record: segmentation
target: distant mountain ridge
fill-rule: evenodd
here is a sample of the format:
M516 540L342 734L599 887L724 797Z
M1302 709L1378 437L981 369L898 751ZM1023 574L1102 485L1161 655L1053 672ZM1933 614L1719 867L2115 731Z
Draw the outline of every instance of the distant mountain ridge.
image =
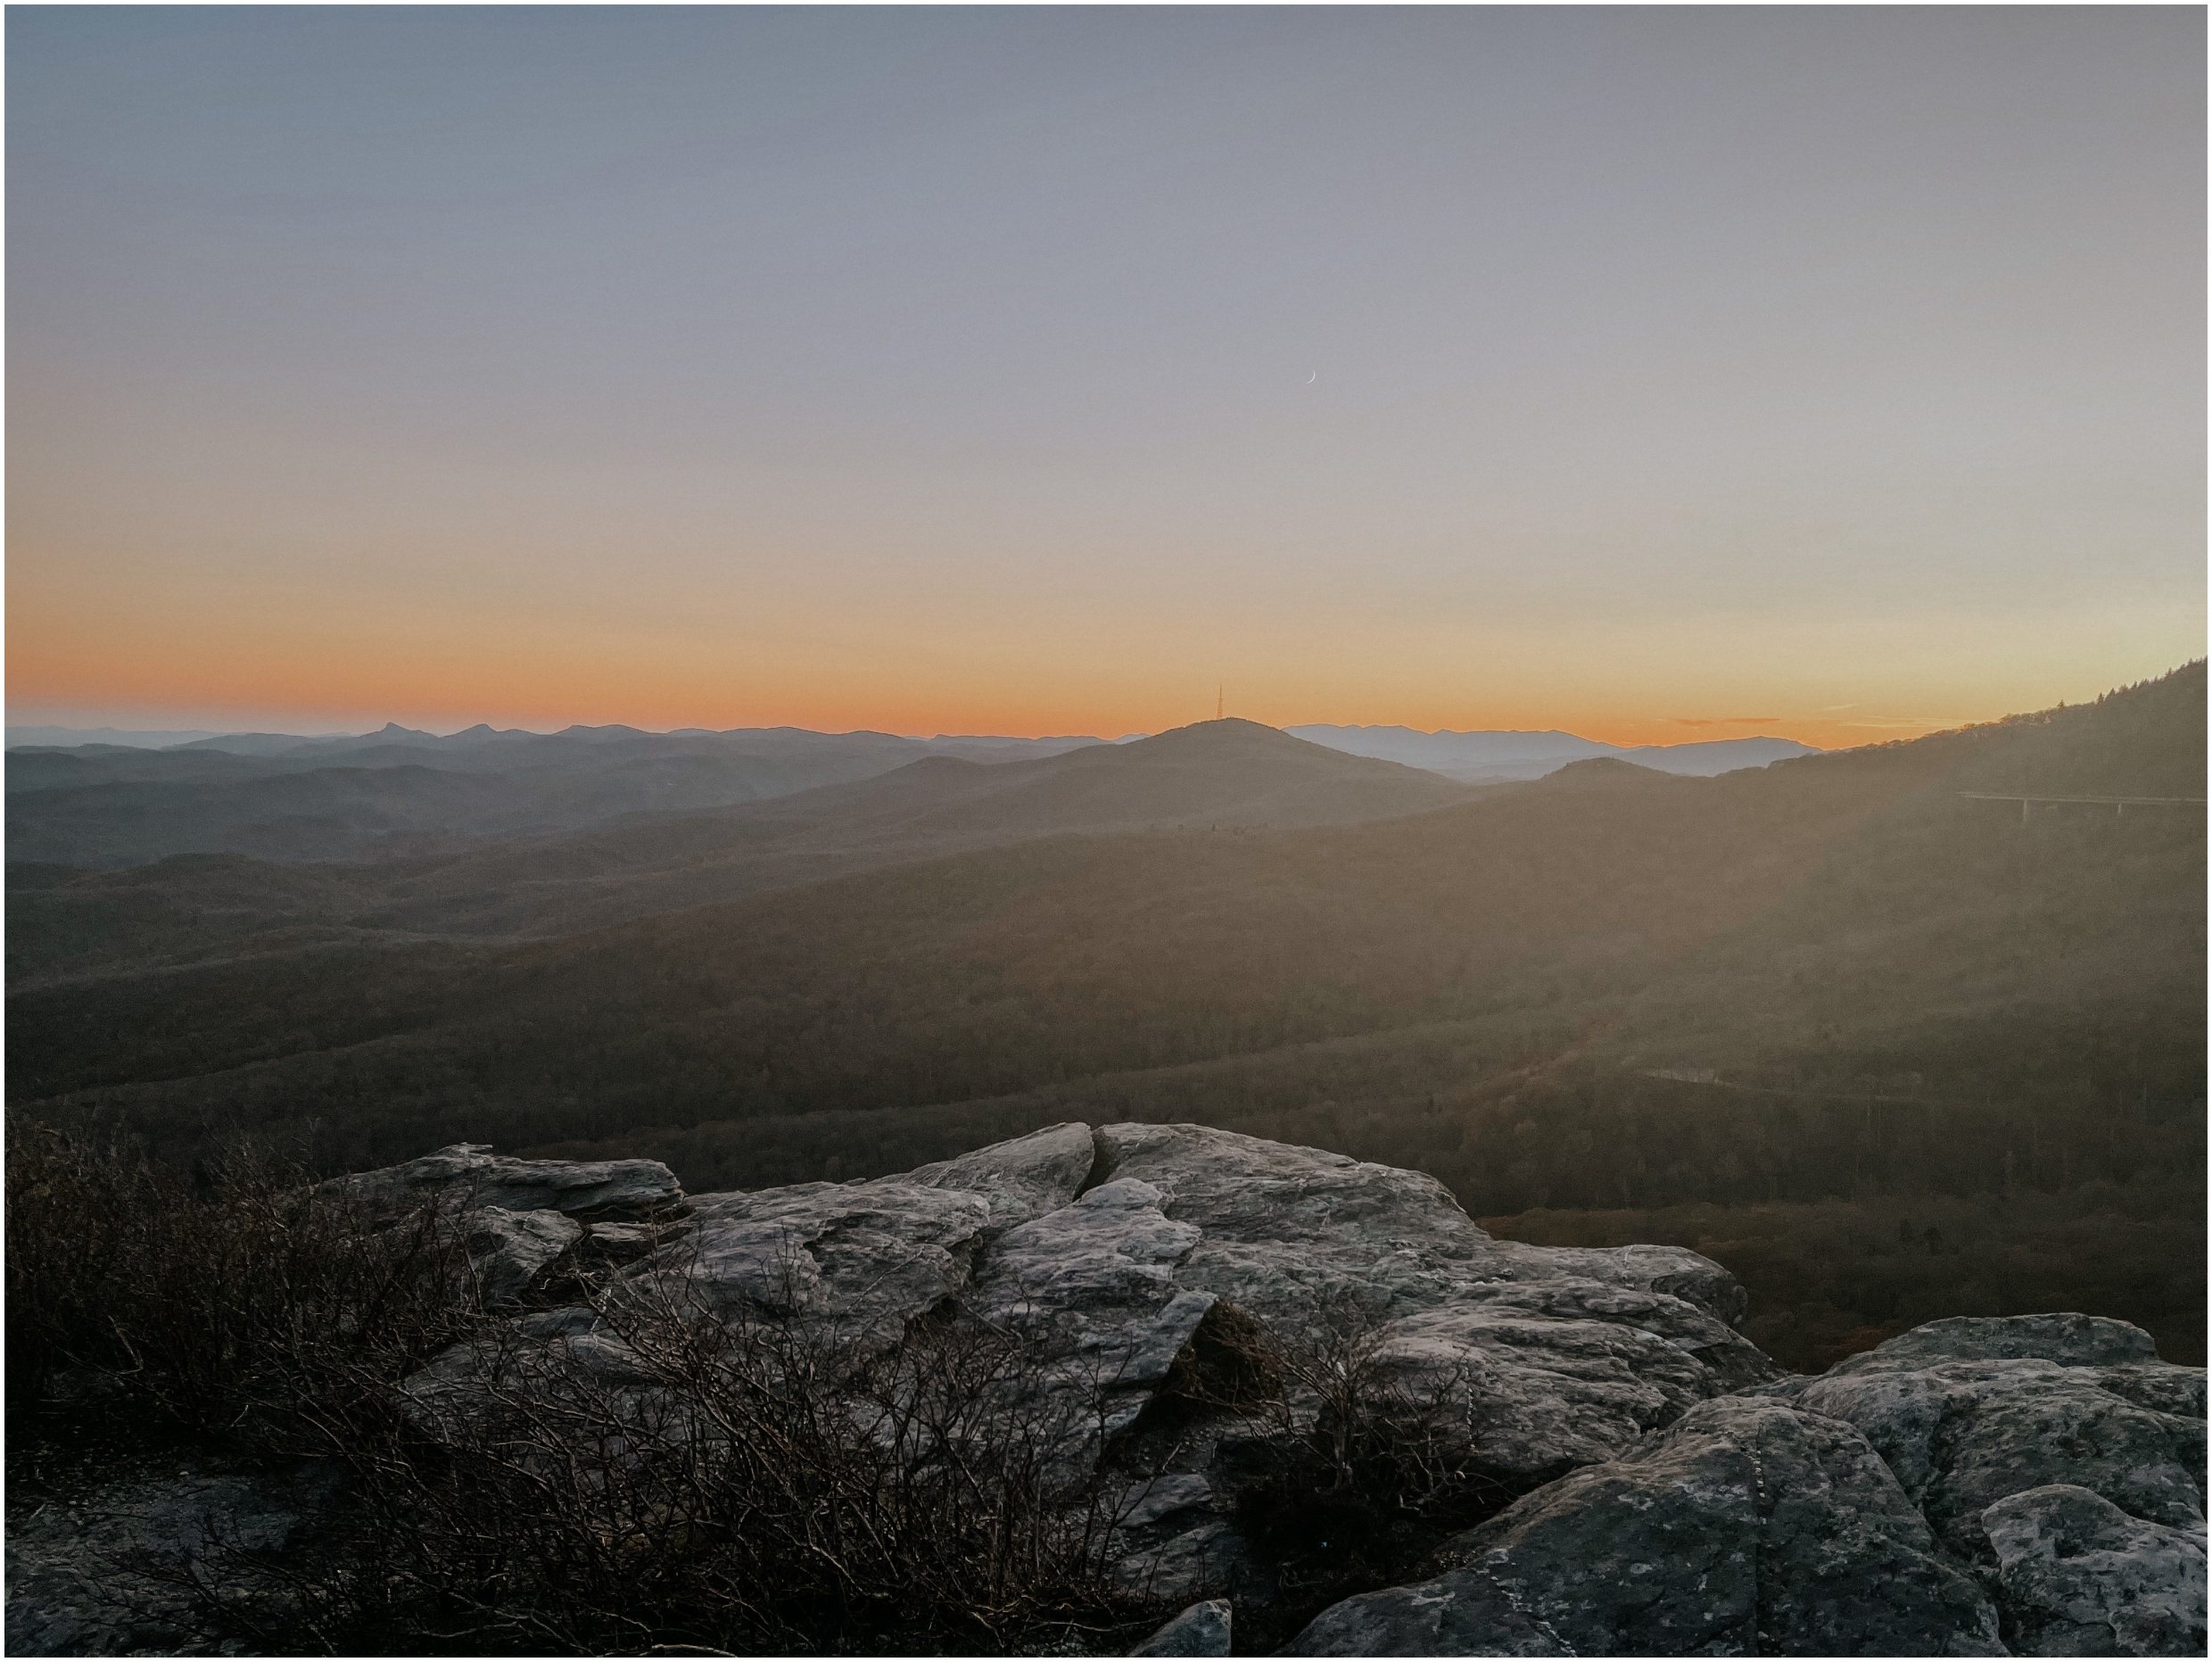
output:
M107 1104L182 1134L213 1111L326 1122L349 1147L416 1146L477 1125L518 1143L824 1112L918 1112L1204 1062L1471 1021L1498 1035L1488 1071L1530 1061L1774 1079L1793 1088L1917 1072L1952 1093L2113 1089L2126 1104L2202 1097L2202 810L2017 813L1977 792L2203 797L2205 690L2201 664L2084 707L1701 780L1597 757L1538 782L1473 789L1235 722L999 768L937 758L884 777L763 802L423 861L268 867L227 856L118 872L12 866L10 1082L18 1101ZM1457 1075L1408 1061L1402 1085L1361 1084L1410 1113ZM1370 818L1335 818L1337 782L1356 783ZM1386 782L1459 800L1381 802Z
M1794 740L1763 735L1671 745L1615 746L1557 731L1421 731L1400 726L1352 726L1310 724L1285 728L1291 734L1329 748L1420 767L1471 783L1538 778L1576 761L1602 757L1620 757L1665 773L1704 777L1820 752L1820 748Z
M403 728L271 751L264 735L157 751L26 749L11 755L7 782L10 859L81 867L127 866L177 855L241 854L277 860L402 860L464 856L451 879L481 867L515 881L525 872L669 872L714 864L713 898L756 887L772 872L816 874L1031 837L1211 826L1253 828L1348 823L1413 813L1461 800L1469 788L1432 773L1308 743L1258 724L1230 718L1127 741L962 738L916 740L874 733L825 735L789 728L690 736L602 727L544 735L471 731L441 739Z
M549 735L480 726L443 737L392 724L373 733L317 738L270 733L227 734L154 748L109 745L18 747L7 755L9 858L95 866L127 865L180 854L242 853L279 859L353 860L453 851L489 839L566 833L636 815L706 811L887 773L926 757L997 764L1107 746L1087 736L1032 740L978 736L914 739L874 732L825 734L788 728L652 734L623 726L574 727Z
M79 728L54 725L22 725L5 728L5 745L8 749L35 747L68 748L95 746L142 748L165 748L221 736L210 730L128 730L109 727Z
M925 755L951 755L980 761L1029 759L1093 745L1129 744L1146 736L1134 733L1112 740L1077 734L1028 739L983 735L900 736L865 729L836 734L790 727L716 730L684 728L657 733L623 724L573 725L549 734L483 724L444 736L392 723L365 735L299 735L271 732L134 732L38 727L9 728L8 749L219 753L285 761L293 765L326 764L341 757L373 765L466 757L466 765L495 765L512 759L549 759L560 751L627 746L707 746L753 754L841 748L854 753L880 748L889 767ZM1307 724L1278 730L1332 750L1422 769L1468 784L1536 779L1579 759L1615 756L1667 773L1702 777L1820 752L1818 747L1766 735L1670 745L1614 746L1560 731L1423 731L1395 725Z
M391 722L368 733L294 734L269 732L218 732L208 730L131 730L27 725L6 728L7 749L65 749L210 750L252 756L330 756L392 745L453 750L564 740L572 743L604 743L639 740L720 740L750 747L779 741L840 740L879 741L919 747L929 753L996 755L1053 754L1081 746L1127 740L1109 740L1090 735L1056 735L1034 738L944 734L923 737L861 730L835 733L787 726L720 730L689 727L655 732L619 724L595 726L577 724L548 734L517 728L499 729L484 723L443 736Z

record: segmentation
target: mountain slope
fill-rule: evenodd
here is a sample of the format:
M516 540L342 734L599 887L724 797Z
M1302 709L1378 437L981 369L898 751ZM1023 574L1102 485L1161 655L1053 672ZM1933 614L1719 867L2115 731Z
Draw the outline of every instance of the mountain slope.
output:
M1048 757L991 763L937 755L850 781L781 793L762 787L763 799L699 813L619 814L603 829L333 872L296 922L356 934L550 934L735 898L745 894L1043 835L1193 826L1299 825L1391 817L1465 798L1467 790L1430 774L1313 747L1253 724L1228 720L1121 745L1084 745ZM25 881L10 953L14 973L42 973L128 959L136 950L190 950L192 930L162 916L164 883L159 868L144 876ZM686 769L727 770L727 758L676 753L615 760L587 774L524 767L498 776L439 774L488 790L469 823L486 825L497 811L535 823L557 806L571 818L606 817L620 804L680 798ZM199 866L178 872L173 914L188 907L207 921L205 945L235 941L271 922L266 908L230 908L210 915L188 896L207 880ZM49 833L36 807L66 799L56 791L33 799L20 839L25 855L51 861L89 839L82 827ZM243 837L235 824L206 835L199 848L235 847ZM751 779L773 781L783 758L769 757ZM336 773L325 768L299 777L293 790ZM699 790L734 789L725 771ZM295 896L300 886L279 878L271 888ZM252 800L243 785L218 800Z
M1471 782L1539 778L1577 760L1606 756L1622 757L1663 772L1704 776L1820 752L1794 740L1761 736L1671 745L1614 746L1559 732L1422 732L1399 726L1347 726L1309 725L1288 729L1293 735L1353 754L1386 758Z
M932 757L862 784L782 802L749 816L764 822L829 823L926 839L1016 838L1075 831L1088 833L1196 825L1300 826L1390 818L1459 800L1465 793L1434 775L1391 763L1343 755L1250 722L1230 718L1193 725L1124 745L1094 747L1042 760L985 765Z
M1036 1076L1159 1064L1458 1012L1627 988L1809 862L1834 818L1861 811L1853 791L1704 802L1713 787L1625 768L1597 787L1545 783L1500 799L1374 825L1295 831L1051 838L817 884L524 947L464 950L443 946L290 955L20 991L11 1004L11 1069L24 1097L134 1079L212 1077L250 1064L238 1102L318 1103L342 1117L460 1092L498 1120L523 1102L574 1100L583 1123L603 1123L615 1101L657 1117L953 1099L1018 1088ZM1684 871L1723 872L1720 881L1683 883Z
M221 963L22 988L10 1003L10 1076L19 1102L69 1096L179 1133L210 1112L271 1125L323 1119L349 1157L473 1133L519 1143L717 1120L959 1103L1081 1079L1465 1021L1544 1038L1556 1065L1691 1069L1853 1089L1869 1067L1911 1069L1939 1082L2022 1078L2044 1095L2202 1091L2202 811L2050 811L2020 826L2016 808L1960 795L2000 780L2156 781L2158 794L2202 795L2204 676L2200 667L2079 711L1704 779L1670 777L1607 757L1394 821L1315 828L1037 838L521 946L304 946ZM969 824L966 773L934 766L891 790L904 824ZM1003 790L1022 813L1090 801L1091 775L1042 763ZM1160 789L1148 806L1176 802L1184 757L1161 743Z
M1859 1054L1858 1071L1923 1073L1952 1066L1962 1024L1983 1029L1997 1053L1972 1063L1982 1078L2003 1077L2027 1089L2052 1048L2083 1050L2082 1021L2137 1035L2131 1042L2176 1052L2200 1046L2204 970L2206 678L2203 664L2089 705L2007 724L1989 743L1922 742L1960 751L1958 763L1928 786L1890 803L1771 908L1711 944L1641 996L1612 1044L1640 1063L1707 1066L1728 1071L1802 1065L1810 1054ZM2169 806L2043 802L2023 822L2018 803L1984 797L2010 790L2055 798L2119 795L2185 799ZM2022 1008L2051 1013L2041 1030L2019 1020Z
M644 814L695 812L873 776L930 754L970 755L995 762L1097 747L1089 740L904 739L877 733L822 734L788 729L656 735L627 728L573 729L548 735L478 728L443 738L393 726L360 737L303 740L283 735L238 735L156 751L108 747L12 750L8 757L8 815L12 859L93 866L130 865L182 854L231 852L285 860L363 860L518 836L557 834Z

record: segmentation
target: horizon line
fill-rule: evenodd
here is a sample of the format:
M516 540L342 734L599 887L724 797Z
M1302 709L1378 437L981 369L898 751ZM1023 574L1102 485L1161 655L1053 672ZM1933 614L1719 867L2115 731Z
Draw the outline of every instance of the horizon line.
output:
M1100 732L994 732L978 730L923 732L874 726L810 727L789 722L716 728L698 724L651 728L623 722L569 722L558 727L495 726L490 719L427 718L427 725L409 726L394 717L366 725L288 727L281 717L244 724L167 725L175 716L133 721L128 713L85 714L80 707L54 716L5 721L10 747L17 732L65 733L95 743L102 733L146 740L172 739L177 744L260 735L311 740L367 738L391 730L442 740L476 730L541 738L574 732L629 731L646 736L710 736L782 731L830 737L875 734L920 742L978 739L1029 743L1061 740L1119 743L1220 720L1248 720L1285 733L1320 728L1343 732L1399 732L1421 737L1557 737L1623 751L1671 749L1761 739L1786 741L1821 751L1844 750L2010 721L2097 699L2187 672L2207 663L2201 653L2163 671L2108 684L2089 699L2059 698L2022 708L1987 715L1942 715L1847 721L1831 718L1830 709L1805 717L1653 717L1638 724L1616 717L1589 724L1600 731L1620 724L1665 725L1701 730L1756 724L1770 730L1715 737L1625 740L1596 738L1570 727L1417 727L1406 723L1289 722L1271 724L1247 716L1218 715L1151 731L1130 730L1112 738ZM1869 736L1854 742L1820 744L1778 729L1802 724Z
M814 728L784 722L718 728L697 725L650 728L623 722L571 723L557 728L498 726L486 719L447 728L444 723L416 727L395 719L370 727L177 726L139 725L111 718L102 722L22 720L4 723L10 748L20 731L83 735L93 743L102 732L148 739L173 737L180 745L214 739L264 736L316 740L371 738L386 732L445 740L483 729L490 735L547 738L574 732L628 732L648 737L717 737L752 732L800 732L829 737L877 735L918 742L970 740L1028 743L1081 740L1103 744L1123 743L1217 722L1243 721L1295 736L1300 729L1352 732L1401 732L1423 738L1505 737L1531 739L1556 738L1624 750L1669 749L1764 740L1799 744L1819 750L1849 747L1820 746L1783 732L1767 731L1659 741L1622 741L1593 738L1566 728L1421 728L1400 723L1296 722L1274 724L1229 714L1148 732L1135 729L1115 736L1095 732L1013 733L980 731L920 732L875 727ZM1859 723L1869 730L1932 732L1966 724L1957 720L1931 725L1918 720L1909 723ZM1698 729L1735 724L1726 720L1674 718Z

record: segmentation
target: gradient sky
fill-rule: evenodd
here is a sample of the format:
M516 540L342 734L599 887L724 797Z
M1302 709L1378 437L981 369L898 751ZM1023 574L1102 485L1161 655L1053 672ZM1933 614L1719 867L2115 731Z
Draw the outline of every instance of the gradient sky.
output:
M1779 731L1826 744L1862 742L2090 696L2205 652L2205 16L2200 9L1158 10L16 9L8 12L8 719L184 726L623 723L1020 732L1151 731L1229 709L1260 720L1564 728L1628 742Z

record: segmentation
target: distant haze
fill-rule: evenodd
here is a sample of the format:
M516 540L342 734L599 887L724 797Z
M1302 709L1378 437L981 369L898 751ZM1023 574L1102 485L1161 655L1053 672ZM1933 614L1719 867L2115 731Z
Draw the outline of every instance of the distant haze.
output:
M1614 747L1777 734L1843 747L2086 698L2204 652L2204 14L2193 8L44 8L8 20L10 719L123 729L627 724L1039 735L1156 732L1226 712L1260 721L1573 732Z
M1613 746L1564 732L1419 732L1401 727L1308 725L1286 730L1310 743L1358 757L1388 760L1469 781L1539 778L1577 760L1614 756L1663 771L1705 776L1812 753L1818 748L1787 739L1763 736L1632 747ZM9 748L105 746L150 749L188 748L347 764L374 749L389 758L429 760L525 748L545 735L481 725L443 736L391 724L372 733L352 735L147 731L53 726L8 727L5 737ZM936 752L989 762L1103 743L1126 743L1145 735L1129 734L1110 742L1090 735L1032 738L937 735L909 739ZM791 728L714 732L692 728L656 735L621 726L569 728L557 737L582 744L727 740L745 748L758 737L778 745L838 738Z

